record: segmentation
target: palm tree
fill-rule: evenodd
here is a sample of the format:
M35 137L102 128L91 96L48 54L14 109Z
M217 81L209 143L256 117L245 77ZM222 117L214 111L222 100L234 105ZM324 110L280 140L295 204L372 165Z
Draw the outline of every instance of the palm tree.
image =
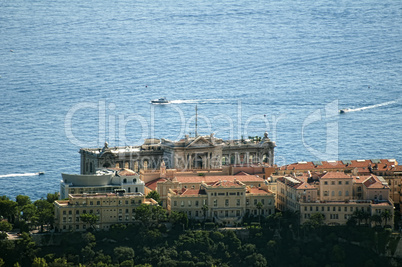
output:
M364 212L360 210L356 210L353 212L353 216L358 220L358 224L360 227L360 224L364 217Z
M367 226L368 224L368 222L371 216L370 217L370 213L366 212L362 212L362 219L364 219L366 223Z
M371 221L375 223L375 226L378 226L376 225L381 224L382 220L381 216L377 214L371 216Z
M392 218L392 215L389 210L385 210L385 211L381 213L381 217L385 220L385 225L387 225L387 221Z
M259 224L261 221L261 210L263 206L264 205L260 202L258 202L256 206L259 211Z
M204 204L201 209L202 209L204 217L204 223L206 220L206 218L208 210L209 209L207 205L205 204Z

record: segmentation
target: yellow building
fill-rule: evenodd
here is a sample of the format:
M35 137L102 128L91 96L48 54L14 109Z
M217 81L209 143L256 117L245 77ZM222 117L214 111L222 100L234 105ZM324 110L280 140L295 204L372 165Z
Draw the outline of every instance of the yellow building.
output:
M125 193L123 189L114 193L80 194L70 194L68 200L59 200L55 201L55 225L56 231L84 231L90 226L87 224L82 222L80 218L80 214L93 214L97 215L99 219L94 226L98 229L108 230L112 224L129 224L135 222L135 208L142 204L157 205L156 201L152 199L146 199L143 193Z
M265 217L275 212L275 198L273 193L266 188L268 187L264 184L260 187L247 186L246 184L238 180L236 176L231 176L232 180L218 180L214 182L201 182L201 185L195 188L189 188L169 189L167 201L167 210L172 211L183 212L187 214L189 218L199 220L208 219L218 223L232 224L241 222L246 214L256 216L260 215Z
M330 172L318 175L304 174L297 176L287 176L277 179L277 208L282 211L286 210L299 211L301 223L303 223L309 219L311 215L318 212L324 215L324 222L329 225L334 225L345 224L352 216L357 211L362 211L370 215L379 215L386 211L393 215L393 203L389 196L390 189L387 184L382 178L374 175L364 176L354 176L346 174L342 172ZM387 221L392 223L392 217Z

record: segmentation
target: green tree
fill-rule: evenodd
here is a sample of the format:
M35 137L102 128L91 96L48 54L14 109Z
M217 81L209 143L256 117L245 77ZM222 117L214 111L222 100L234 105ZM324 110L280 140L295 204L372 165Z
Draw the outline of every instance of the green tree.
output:
M38 224L41 228L41 232L42 231L45 224L49 224L52 225L54 221L54 210L53 204L52 204L47 201L43 199L42 199L34 201L34 205L36 206L37 210L36 217L35 215Z
M129 260L133 260L135 255L133 248L121 246L119 247L114 248L113 253L116 261L119 262L123 262Z
M150 222L152 218L152 210L150 206L151 205L144 204L142 204L136 208L135 211L135 219L141 221L142 225L145 227L149 227Z
M93 247L96 245L96 239L95 235L89 232L88 232L84 234L83 233L82 237L85 244L90 246Z
M209 209L208 205L204 204L201 208L202 212L203 210L204 222L206 221L207 214Z
M35 257L38 250L35 243L29 234L25 232L21 233L21 238L16 241L15 248L15 252L17 256L18 254L19 260L23 266L27 266L27 265L31 264Z
M45 259L43 258L35 257L32 264L32 267L47 267L48 265Z
M47 196L47 201L52 204L55 203L53 202L59 199L59 193L57 192L54 193L52 194L53 193L48 193Z
M187 214L182 212L178 212L172 211L169 217L169 220L174 224L181 224L183 228L183 230L188 227L188 218Z
M152 216L153 221L154 221L158 224L162 221L166 221L167 217L167 210L162 207L158 205L154 206L151 206Z
M375 226L380 225L382 221L382 219L380 215L376 214L375 214L371 216L371 221L375 223Z
M253 253L253 254L246 257L245 256L245 261L247 264L247 266L263 267L268 265L266 258L261 254L257 253Z
M81 214L80 217L81 221L85 223L90 225L90 227L94 230L96 230L95 225L99 218L97 215L93 214L83 213L85 214Z
M0 236L0 240L8 238L7 237L7 233L5 232L8 232L12 230L12 224L11 224L7 221L6 220L2 220L1 222L0 220L0 232L1 232Z
M8 219L12 224L14 221L14 219L17 212L17 203L11 200L7 197L6 196L2 196L1 198L0 196L0 218L2 217Z
M151 198L158 202L159 204L160 200L160 196L158 192L153 190L154 191L149 192L147 196L145 197L147 198Z
M355 210L353 213L353 217L355 217L358 222L359 227L361 223L361 222L364 218L364 211L360 210Z
M260 202L258 202L256 206L258 210L259 218L259 223L261 223L261 210L263 206L264 205Z
M22 208L24 206L32 203L29 197L24 195L18 195L17 197L16 195L16 200L18 207Z
M385 211L381 213L381 217L384 219L385 223L386 226L388 221L388 220L392 218L392 215L389 210L385 210Z

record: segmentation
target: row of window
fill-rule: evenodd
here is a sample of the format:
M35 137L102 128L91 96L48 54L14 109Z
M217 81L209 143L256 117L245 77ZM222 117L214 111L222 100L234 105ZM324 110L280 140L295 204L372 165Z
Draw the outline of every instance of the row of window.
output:
M335 185L337 183L335 181L331 181L331 185ZM329 184L328 181L324 181L324 185L328 185ZM342 181L338 181L338 185L342 185L343 184ZM349 185L349 181L344 181L345 183L345 185Z
M329 191L324 191L324 196L329 196ZM342 196L343 194L343 192L342 191L338 191L338 196ZM349 196L349 192L347 189L345 192L345 196ZM335 191L331 191L331 196L335 196Z
M124 200L117 200L119 201L113 200L107 201L103 201L103 204L107 204L116 203L119 205L122 205L124 203L125 205L129 205L130 204L135 205L136 203L140 204L142 203L142 199L137 200L133 199L131 201L127 200L123 201ZM95 201L89 201L89 205L92 206L94 205ZM96 201L96 206L100 206L101 205L101 201ZM81 205L87 205L87 201L82 201ZM75 205L79 205L81 204L77 201L76 200Z
M318 211L324 212L325 210L330 211L336 211L341 212L343 209L344 213L348 211L348 207L346 206L343 207L339 206L321 206L321 208L318 206L304 206L304 211L313 211L320 212ZM359 210L359 207L351 207L353 206L349 207L349 211L351 212L356 211L354 210ZM360 207L360 210L365 211L365 209L364 207ZM370 207L365 208L368 212L370 211Z

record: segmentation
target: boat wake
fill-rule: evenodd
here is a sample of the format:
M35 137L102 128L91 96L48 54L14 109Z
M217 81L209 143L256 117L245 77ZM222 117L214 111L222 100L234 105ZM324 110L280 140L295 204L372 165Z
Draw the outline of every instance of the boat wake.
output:
M170 103L175 104L191 104L208 103L220 103L229 101L231 100L225 99L194 99L192 100L174 100L170 101Z
M378 104L368 106L359 108L342 109L341 108L340 113L352 112L364 110L369 109L385 106L393 104L397 102L397 100L392 100L394 101L390 101Z
M14 177L18 177L33 176L38 176L44 173L40 172L36 172L38 173L29 173L15 174L17 173L13 174L0 175L0 178Z

